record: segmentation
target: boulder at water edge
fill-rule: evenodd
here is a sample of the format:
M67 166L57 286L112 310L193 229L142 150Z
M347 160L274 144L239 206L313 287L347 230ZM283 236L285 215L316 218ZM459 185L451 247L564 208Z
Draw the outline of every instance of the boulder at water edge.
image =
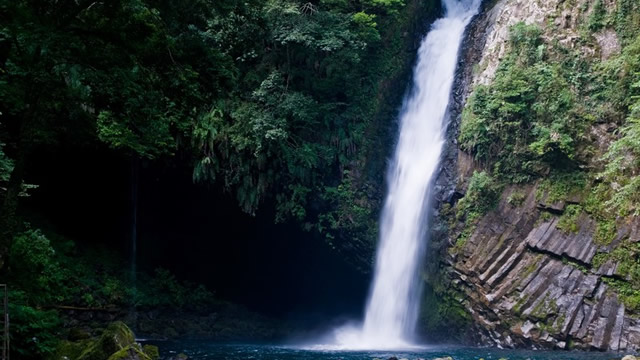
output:
M133 332L122 322L118 321L111 324L105 329L103 333L97 341L91 343L80 355L77 360L105 360L109 359L111 355L131 345L135 344L135 338Z

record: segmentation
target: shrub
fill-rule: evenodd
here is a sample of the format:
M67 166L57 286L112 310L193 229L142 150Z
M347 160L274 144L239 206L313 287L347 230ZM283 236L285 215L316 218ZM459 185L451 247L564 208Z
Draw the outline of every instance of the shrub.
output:
M56 258L56 253L47 237L39 229L29 229L17 235L13 241L10 253L10 261L12 276L16 282L20 283L20 288L28 292L32 300L38 303L45 303L60 300L61 294L58 290L65 287L62 285L66 277L66 273L60 266Z
M573 168L579 157L580 143L585 139L586 129L593 119L584 109L577 92L583 86L572 86L577 81L584 81L575 74L588 71L578 67L584 65L568 54L563 54L560 59L547 60L548 52L541 39L541 31L537 26L520 23L512 27L510 35L510 49L505 59L500 62L495 78L491 84L476 87L463 111L459 140L461 148L492 169L492 174L501 181L513 183L524 183L547 173L549 169Z
M575 233L579 231L578 224L578 219L582 212L582 207L578 205L570 205L566 207L566 208L563 214L560 218L557 224L557 228L558 228L568 233L570 232Z
M586 175L582 172L577 171L575 172L555 172L542 181L538 187L536 195L538 200L541 200L546 193L546 202L553 203L560 201L566 201L569 197L579 195L584 192L587 187L587 180Z
M525 194L519 191L515 191L509 195L507 199L508 203L514 206L519 206L523 203L526 198Z
M588 20L588 29L591 31L597 31L604 27L605 23L605 18L607 14L606 10L602 1L603 0L596 0L592 8L591 14Z
M473 222L477 219L491 210L497 205L501 190L492 177L485 172L479 172L475 171L470 179L466 195L459 201L456 214L459 219L466 216L467 223Z
M10 291L9 296L9 312L11 316L11 348L12 352L18 355L13 357L25 359L41 359L54 352L59 341L57 337L57 331L60 327L61 321L56 310L42 310L28 304L27 294L21 291Z

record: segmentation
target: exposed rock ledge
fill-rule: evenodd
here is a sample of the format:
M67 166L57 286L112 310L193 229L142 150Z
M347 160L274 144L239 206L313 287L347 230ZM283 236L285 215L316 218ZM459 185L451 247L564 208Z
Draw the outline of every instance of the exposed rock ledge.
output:
M542 221L541 214L548 211L549 205L536 200L536 185L526 188L527 196L522 205L515 207L506 200L514 189L506 189L497 209L482 219L476 230L458 254L452 254L449 259L452 282L468 295L467 304L483 342L504 346L544 348L575 348L609 350L640 350L640 320L629 315L615 294L602 280L602 276L615 274L615 264L605 264L596 269L591 266L596 251L607 252L611 246L600 246L594 243L594 222L585 213L578 219L579 229L576 233L567 233L557 228L558 215L552 215L550 219ZM638 241L638 233L628 226L618 237Z

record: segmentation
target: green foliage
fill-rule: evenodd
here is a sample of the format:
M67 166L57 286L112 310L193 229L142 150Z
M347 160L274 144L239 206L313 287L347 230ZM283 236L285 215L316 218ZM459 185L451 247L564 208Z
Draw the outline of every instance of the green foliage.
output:
M594 268L598 268L608 261L611 261L618 264L616 274L624 277L629 280L630 285L636 289L640 288L640 244L625 241L608 253L599 253L594 256L593 263Z
M14 357L25 359L41 359L55 351L59 341L57 333L61 326L61 322L56 311L52 310L43 310L29 303L28 295L24 292L19 290L12 290L9 294L9 312L11 316L11 350L15 353Z
M517 191L513 191L507 198L507 202L512 205L515 206L520 206L524 201L526 197L526 196L523 192Z
M564 211L557 224L557 228L558 228L568 233L577 233L579 229L578 224L578 220L581 215L583 211L582 207L579 205L568 205Z
M633 287L627 282L622 280L609 278L602 279L618 293L619 299L623 302L627 309L634 311L640 310L640 291Z
M615 239L617 235L616 224L614 220L602 220L598 221L594 238L595 243L601 245L607 245L611 243Z
M270 1L262 11L267 29L260 29L274 51L267 57L248 60L246 67L269 70L253 76L250 83L239 83L245 95L225 102L226 111L218 112L204 122L208 141L198 143L205 156L196 166L195 179L202 180L217 178L223 181L225 187L235 192L241 207L252 214L263 199L277 187L276 197L279 205L277 219L292 217L299 220L308 217L304 209L309 193L324 181L319 169L329 169L333 164L346 162L353 153L353 113L346 111L347 103L357 99L349 84L353 75L349 73L360 64L367 48L367 42L374 42L379 38L373 16L362 12L350 15L285 1ZM196 127L196 135L202 139L200 127ZM336 174L328 171L328 177Z
M618 0L616 3L617 7L615 15L615 26L617 32L622 39L624 44L625 44L637 38L637 31L640 27L640 3L634 0Z
M588 23L588 29L593 32L600 30L605 24L604 23L607 13L602 0L596 0L592 7L591 11L591 15L589 16Z
M55 251L47 237L43 235L41 231L37 229L29 229L24 232L18 234L14 240L10 253L10 264L12 272L15 276L15 280L21 284L21 288L27 291L32 295L32 299L38 303L54 301L61 299L62 294L57 294L52 289L60 288L66 279L68 274L65 270L61 268L57 260Z
M603 277L603 280L610 286L615 289L619 297L628 309L632 311L636 311L640 310L640 244L627 241L624 241L608 253L599 253L594 256L593 263L594 268L598 268L607 262L610 261L617 265L616 271L616 275L620 277L613 278Z
M458 236L454 245L450 250L450 254L456 254L460 252L464 247L469 239L472 235L476 228L476 224L467 222L462 230Z
M318 4L284 0L250 3L235 7L223 16L216 16L208 25L209 39L231 57L242 60L235 63L239 76L232 86L233 92L219 98L212 107L195 118L192 142L199 155L194 167L194 181L215 182L234 194L243 210L252 215L265 199L276 200L276 222L295 220L309 230L315 229L336 248L371 248L375 217L372 209L376 207L382 185L378 177L362 174L373 162L381 172L384 162L366 153L380 149L380 136L386 136L375 116L383 102L379 98L382 81L408 67L409 59L402 50L407 40L402 33L410 26L410 12L402 11L405 2L398 0L371 0L361 1L323 0ZM256 47L255 37L263 39L261 45ZM248 23L251 29L241 30ZM386 42L380 42L384 33Z
M552 173L542 181L537 188L536 197L538 200L542 200L546 196L545 201L548 203L555 203L561 201L566 201L572 197L578 197L585 192L588 184L586 174L580 171L568 172L563 172L562 171Z
M359 30L358 31L361 37L365 39L365 41L370 42L380 41L380 35L376 28L377 28L377 24L375 21L375 15L371 15L364 12L359 12L353 15L353 22L359 26Z
M159 359L159 351L158 347L153 345L148 344L144 344L142 348L144 353L152 360L155 360Z
M502 187L489 175L485 171L479 172L475 171L470 179L465 196L457 202L455 209L455 219L464 221L464 225L462 229L459 233L455 244L450 250L451 253L457 253L463 249L467 241L472 235L480 218L487 213L496 207L500 198Z
M91 343L83 351L77 359L78 360L85 360L120 359L125 358L120 351L128 348L131 346L140 346L135 343L135 338L133 333L123 322L115 321L108 326L97 340ZM142 359L144 360L149 359L143 354ZM142 353L141 349L137 348L138 352ZM121 356L113 357L117 354ZM136 356L136 358L140 358L140 356Z
M329 204L329 211L320 215L316 228L319 233L324 235L329 245L336 250L341 251L349 258L356 259L353 263L363 266L363 271L370 261L366 256L367 253L365 249L373 247L373 239L377 238L376 210L372 205L370 200L375 196L374 189L365 187L356 188L357 184L349 172L345 171L343 181L338 186L326 188L323 195L323 200ZM345 248L342 243L346 238L349 242L349 246ZM336 237L336 232L342 236Z
M617 139L609 146L608 150L600 159L605 168L596 175L598 182L588 198L586 207L599 221L597 236L598 241L602 243L609 243L615 236L615 222L617 217L638 216L640 209L637 205L640 200L638 196L640 188L640 177L638 171L640 164L640 153L638 149L640 145L640 102L639 98L640 78L640 36L636 39L624 48L621 55L603 64L601 69L602 96L612 100L619 116L617 121L622 121L626 116L626 121L619 129L617 133Z
M188 308L198 310L215 302L214 294L207 290L204 286L181 282L171 273L165 269L157 268L153 277L148 278L141 276L138 287L135 293L135 303L138 308L149 308L170 307L176 309Z
M68 358L66 359L74 360L78 358L82 353L94 340L87 339L83 340L74 342L65 340L61 340L53 354L47 358L54 360Z
M594 33L614 27L622 44L622 52L604 61L564 46L553 40L546 42L542 40L540 30L534 25L517 24L511 30L509 46L490 85L476 87L463 111L459 140L461 148L469 153L492 174L498 184L526 183L543 178L538 182L536 199L549 204L564 202L569 204L558 221L558 228L570 233L578 231L578 219L585 213L596 222L594 241L599 245L610 245L618 235L618 226L639 215L640 169L640 38L637 34L640 27L640 3L632 0L615 1L615 12L605 1L586 2L580 12L586 15L580 41L583 46L595 45ZM638 251L625 240L611 248L611 253L597 254L592 262L595 269L609 260L618 264L615 279L606 279L629 309L637 309L640 303L638 259ZM594 124L616 125L615 138L603 156L601 144L608 138L592 131ZM461 248L472 231L466 224L454 248ZM544 212L539 221L553 215ZM516 201L509 197L508 203Z
M589 274L589 268L588 268L584 265L573 260L572 259L565 256L563 256L562 260L563 264L568 264L579 270L585 274Z
M394 82L410 72L412 37L405 34L439 10L437 3L412 1L410 10L403 0L323 0L315 2L292 0L205 1L127 0L112 2L81 1L60 3L17 0L0 7L0 71L0 112L2 116L1 140L7 139L6 153L28 162L35 152L99 142L127 156L149 160L193 162L193 181L212 184L233 194L242 210L253 215L265 201L276 206L275 221L293 220L308 229L322 229L327 238L338 238L359 229L358 240L370 248L370 219L360 215L360 209L372 216L384 184L378 174L384 170L383 152L390 140L386 121L393 116L405 81L399 86ZM326 232L328 219L336 217L332 206L348 199L365 199L365 195L372 198L347 215L350 204L339 203L341 217L360 222L336 220L338 227ZM0 155L0 188L4 183L7 161ZM333 190L341 186L345 196L336 196ZM345 170L357 175L344 177Z
M631 114L626 125L621 131L621 137L610 146L608 151L603 160L606 161L606 166L604 171L599 175L605 182L597 190L605 196L609 194L609 199L604 205L610 212L625 216L631 215L636 216L640 215L640 172L637 170L640 169L640 100L632 107Z
M197 105L204 105L205 97L199 91L200 80L190 64L179 64L191 42L175 40L191 31L186 25L174 32L169 31L158 10L139 0L130 0L110 4L79 2L62 5L43 3L40 7L29 1L16 1L3 8L1 16L8 19L6 33L11 40L4 74L10 85L5 92L0 93L5 104L11 104L10 109L2 109L8 125L20 122L24 125L15 136L29 141L20 143L24 153L28 144L55 144L62 135L88 136L92 132L109 145L148 157L174 152L176 138L185 131ZM57 126L56 118L68 117L68 126ZM212 51L198 59L206 63L214 56Z
M489 86L477 86L464 109L459 139L461 148L473 154L476 159L489 166L496 177L509 183L520 183L530 181L552 168L567 168L578 159L580 142L591 119L579 105L577 95L572 91L573 71L564 64L549 60L547 47L541 40L541 31L537 26L520 23L512 27L510 35L510 49L506 58L501 61L494 80Z
M470 179L466 194L457 204L456 216L460 219L466 217L466 224L473 223L483 215L497 206L500 194L501 188L493 179L493 178L484 171L480 172L475 171Z
M55 309L58 305L99 308L129 308L132 304L141 309L156 308L188 309L198 311L219 303L214 294L203 286L182 282L166 270L159 269L151 276L145 273L137 274L137 286L131 283L131 274L118 255L104 248L88 246L81 253L72 241L52 233L45 235L43 231L27 226L25 231L18 234L12 244L7 282L12 285L9 299L12 328L12 349L18 358L41 359L55 351L63 329L59 314Z
M462 340L465 335L465 328L470 324L472 320L470 315L462 302L463 296L452 288L448 288L439 282L434 284L426 283L423 291L422 300L420 308L419 321L420 326L419 330L432 339L443 340L457 339Z

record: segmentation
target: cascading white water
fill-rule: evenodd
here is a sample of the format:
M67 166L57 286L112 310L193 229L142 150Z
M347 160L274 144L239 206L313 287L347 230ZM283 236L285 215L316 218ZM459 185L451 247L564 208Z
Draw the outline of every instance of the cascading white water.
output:
M389 169L388 192L381 220L381 231L375 273L364 322L360 328L345 327L336 331L337 342L344 348L363 349L378 349L401 348L410 346L419 308L419 285L418 274L424 247L426 228L426 210L430 195L433 176L438 169L447 126L447 111L457 63L458 54L464 31L473 16L477 13L481 0L442 0L446 11L445 16L434 23L431 30L421 44L413 77L413 89L406 99L401 113L400 132L395 154Z

